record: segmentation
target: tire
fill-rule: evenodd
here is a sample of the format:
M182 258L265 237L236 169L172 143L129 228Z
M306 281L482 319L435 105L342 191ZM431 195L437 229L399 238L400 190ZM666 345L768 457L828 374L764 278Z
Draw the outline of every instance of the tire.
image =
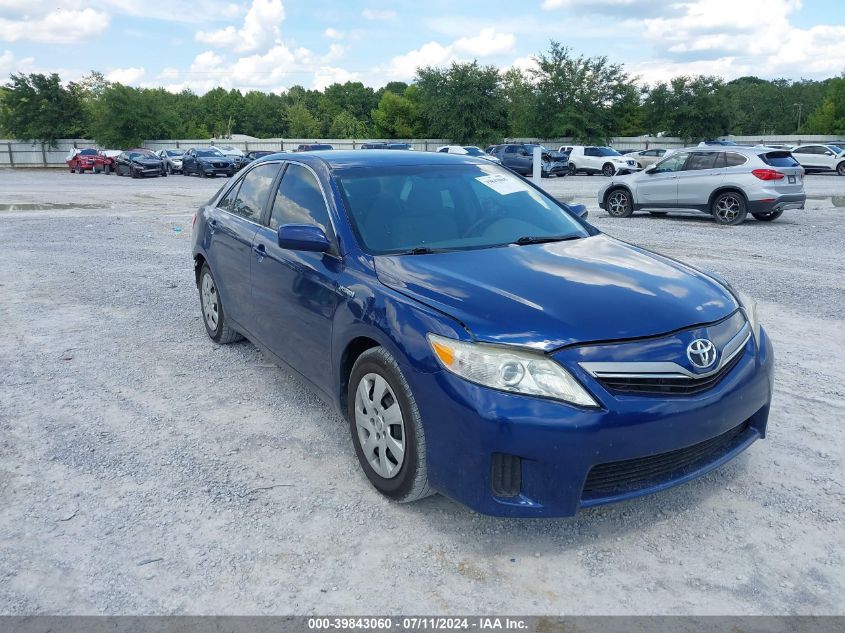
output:
M130 168L129 170L131 177L136 179L139 178L139 175L136 169Z
M110 175L111 171L111 165L106 164L106 165L103 166L103 173L106 175Z
M836 173L840 176L845 176L845 161L841 161L837 166L836 169Z
M711 214L718 225L731 226L740 224L747 218L747 205L743 195L734 191L727 191L717 195L713 200L711 204Z
M167 177L168 175L168 171L166 170L162 170L161 175L163 177Z
M169 163L167 164L166 165L166 170L165 168L166 174L167 175L169 175L173 173L171 165Z
M204 264L200 272L199 283L200 304L203 322L208 335L217 344L228 344L240 340L244 337L235 330L227 325L223 308L219 295L216 282L208 265Z
M612 177L616 172L615 167L610 163L606 163L602 168L602 174L607 177Z
M757 220L762 221L773 221L777 219L781 216L783 212L781 209L777 211L761 213L752 213L753 217Z
M609 215L620 218L630 217L633 213L633 207L631 195L626 189L618 188L610 191L605 198L605 207Z
M82 174L84 173L84 169L80 166L78 165L76 168L76 173L78 174Z
M396 502L405 503L418 500L434 493L428 482L427 475L425 436L417 405L410 388L395 359L382 346L366 350L355 362L349 380L347 412L353 444L361 467L371 483L382 495ZM378 436L371 450L364 448L374 434ZM404 449L401 458L393 451L400 446ZM385 425L385 417L394 421ZM392 415L386 416L386 411L393 411ZM380 388L381 398L376 398Z
M577 175L577 168L573 163L569 163L569 167L568 172L570 176L574 176Z

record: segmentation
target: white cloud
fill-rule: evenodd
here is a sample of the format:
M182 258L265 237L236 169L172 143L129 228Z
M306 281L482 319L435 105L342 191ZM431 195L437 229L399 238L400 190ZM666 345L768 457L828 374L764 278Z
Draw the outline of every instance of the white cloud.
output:
M21 59L17 59L11 50L5 50L0 56L0 76L7 77L13 73L23 73L32 72L34 65L34 58L30 57Z
M0 40L11 42L22 40L28 40L44 43L73 43L85 40L98 35L108 28L110 20L109 15L90 8L79 10L75 9L69 10L59 9L33 17L26 15L17 19L0 18Z
M381 21L392 20L397 16L396 12L392 10L379 10L367 8L363 10L361 16L368 20Z
M426 43L419 48L404 54L393 57L387 65L377 67L373 72L383 80L412 80L418 67L447 65L453 62L470 60L478 58L502 55L513 51L516 39L512 34L498 32L493 28L483 28L476 36L459 38L450 44L444 45L434 41Z
M531 70L537 70L539 67L534 56L530 55L529 56L519 57L514 60L511 65L512 68L516 68L525 72Z
M359 78L359 74L355 72L351 72L341 68L324 66L317 69L314 75L314 79L312 87L317 90L322 90L334 83L344 83L348 81L354 81Z
M330 27L325 29L323 33L324 37L331 39L342 39L345 34L338 30Z
M263 49L274 42L278 42L280 35L279 26L285 17L284 7L281 0L253 0L251 6L244 19L243 24L240 28L230 25L216 31L200 31L196 33L196 39L201 42L223 48L231 49L237 52L249 52Z
M136 85L139 79L144 76L146 70L142 67L117 68L104 75L108 81L120 83L124 85Z

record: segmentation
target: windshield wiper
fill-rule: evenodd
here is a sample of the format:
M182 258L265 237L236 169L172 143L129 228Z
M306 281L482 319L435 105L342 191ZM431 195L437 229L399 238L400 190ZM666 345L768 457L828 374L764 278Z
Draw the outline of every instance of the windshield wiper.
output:
M510 243L516 245L525 245L574 240L579 239L582 237L576 234L560 236L523 236Z
M424 246L416 247L412 249L393 254L400 255L422 255L438 253L446 252L447 249L435 249L430 247Z

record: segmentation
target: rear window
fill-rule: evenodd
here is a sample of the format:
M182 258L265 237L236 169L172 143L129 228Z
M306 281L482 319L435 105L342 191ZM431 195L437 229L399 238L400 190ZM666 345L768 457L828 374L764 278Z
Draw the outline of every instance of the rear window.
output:
M732 152L725 152L725 163L726 167L731 167L743 165L747 162L747 158L741 154L736 153Z
M796 161L789 151L777 151L775 152L769 152L759 155L762 161L768 165L775 167L796 167L800 166L800 163Z

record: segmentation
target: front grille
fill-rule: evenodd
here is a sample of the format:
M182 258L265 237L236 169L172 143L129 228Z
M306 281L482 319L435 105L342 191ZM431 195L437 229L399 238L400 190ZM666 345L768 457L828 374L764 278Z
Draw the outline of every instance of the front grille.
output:
M597 380L607 389L614 392L665 395L686 395L695 394L711 388L733 369L737 365L744 354L744 350L739 353L717 372L711 375L699 378L675 377L670 378L662 377L598 377Z
M500 453L493 453L491 463L491 487L494 494L500 497L513 497L519 494L521 487L521 458L515 455Z
M686 448L646 457L607 463L594 466L589 472L581 498L590 498L605 497L651 487L667 481L677 479L711 462L728 452L740 443L749 427L749 420L717 436Z
M213 165L213 167L218 168L223 168L227 165L225 163L221 162L214 162Z

